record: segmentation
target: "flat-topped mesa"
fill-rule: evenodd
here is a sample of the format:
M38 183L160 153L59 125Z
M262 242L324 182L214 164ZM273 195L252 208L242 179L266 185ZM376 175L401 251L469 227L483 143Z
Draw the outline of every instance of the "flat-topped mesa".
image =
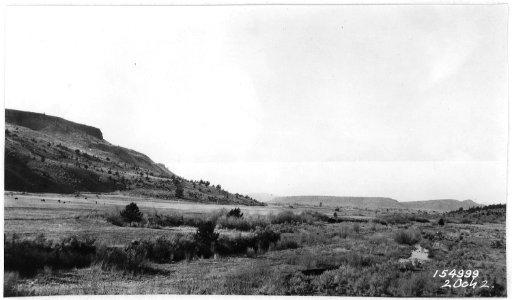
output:
M137 196L164 199L178 199L196 202L237 205L264 205L248 197L230 193L220 188L204 184L177 176L164 165L154 162L146 155L131 149L113 145L104 139L101 131L97 128L72 122L61 118L38 113L7 109L5 113L6 117L5 144L5 165L4 169L6 190L42 193L109 192L118 192Z
M73 133L80 132L89 135L98 139L103 140L103 136L101 130L95 127L76 123L57 117L38 113L15 110L9 109L5 109L5 122L29 128L35 131L58 133Z

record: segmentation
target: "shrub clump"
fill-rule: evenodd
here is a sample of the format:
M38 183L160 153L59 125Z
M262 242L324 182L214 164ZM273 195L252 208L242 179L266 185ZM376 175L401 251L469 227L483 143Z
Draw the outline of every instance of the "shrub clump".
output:
M242 214L240 208L236 208L231 210L227 213L226 217L227 215L227 217L242 218L243 216L243 212Z
M316 221L328 222L330 218L326 215L318 212L309 210L301 212L300 214L296 214L289 210L287 211L282 211L276 215L270 216L270 224L282 224L286 223L291 224L301 223L312 224Z
M42 234L33 239L19 240L15 235L10 239L4 239L4 266L5 270L14 271L18 272L23 276L33 276L40 270L44 269L45 266L55 269L69 269L89 266L94 258L96 248L94 244L95 240L90 238L80 239L75 236L69 237L55 243L48 240Z
M215 230L216 224L212 221L207 221L199 224L198 229L194 237L196 243L198 248L198 254L202 257L207 258L212 257L215 245L220 233L216 233Z
M259 227L265 228L269 224L267 220L261 217L241 218L232 217L226 216L221 216L217 221L218 226L221 228L232 229L242 231L249 231L254 230Z
M228 237L224 236L219 238L216 244L215 252L223 256L241 254L246 254L249 249L251 249L255 252L265 252L269 250L271 246L275 247L280 238L280 233L273 231L270 227L262 228L259 227L255 232L250 235L244 236L240 234L235 237Z
M419 232L412 230L400 230L394 234L394 239L397 243L402 244L413 245L417 243L421 240L421 235Z

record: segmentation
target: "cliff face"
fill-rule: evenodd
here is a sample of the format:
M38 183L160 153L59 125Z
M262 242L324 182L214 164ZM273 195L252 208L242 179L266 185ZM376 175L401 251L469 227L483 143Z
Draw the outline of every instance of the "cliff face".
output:
M61 118L38 113L6 109L5 114L5 121L10 124L22 126L33 130L51 134L60 133L65 134L82 133L103 141L103 136L101 130L94 127L72 122Z
M173 199L179 186L184 190L182 199L193 201L232 204L261 205L251 198L232 194L226 191L178 177L161 164L154 163L148 156L130 149L113 145L104 140L100 129L94 127L76 123L60 118L37 113L10 110L6 110L5 151L5 189L14 191L41 192L70 193L82 191L91 192L101 192L124 191L128 193L167 199Z

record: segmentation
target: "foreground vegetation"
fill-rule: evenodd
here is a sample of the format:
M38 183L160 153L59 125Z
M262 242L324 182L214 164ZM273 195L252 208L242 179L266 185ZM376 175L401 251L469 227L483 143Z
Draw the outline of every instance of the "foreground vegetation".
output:
M19 236L14 232L16 220L6 220L4 296L87 294L242 294L297 295L395 296L506 296L505 239L504 223L480 224L464 224L447 215L399 214L374 213L374 217L332 216L344 214L343 210L288 209L265 214L253 214L254 210L245 207L211 211L201 214L175 210L161 212L143 209L126 203L121 209L106 208L102 211L78 214L72 221L82 225L81 235L69 236L67 232L51 238L36 234ZM444 282L443 278L433 278L435 271L446 269L480 270L479 283L486 279L490 288L441 288ZM429 261L405 261L418 244L428 250ZM31 210L21 208L18 218L25 212L25 224L39 224L37 219L30 220ZM116 239L118 232L131 234L129 240ZM439 222L444 217L447 222Z

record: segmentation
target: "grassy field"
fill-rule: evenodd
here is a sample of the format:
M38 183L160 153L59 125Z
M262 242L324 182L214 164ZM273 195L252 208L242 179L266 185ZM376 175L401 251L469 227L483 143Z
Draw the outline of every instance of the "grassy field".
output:
M242 253L223 255L216 253L211 258L191 257L187 260L157 262L147 257L143 258L144 269L136 270L108 269L99 261L93 260L88 266L54 270L49 266L30 276L22 275L15 270L4 270L4 295L144 294L238 294L305 295L397 296L506 296L505 222L475 224L447 223L442 226L437 223L441 215L417 213L414 218L398 211L391 216L380 210L334 209L325 207L241 206L242 220L266 222L268 231L279 233L279 240L267 250L248 248ZM135 241L154 240L158 237L194 236L198 228L192 226L165 226L158 228L144 224L128 226L116 226L107 221L107 215L117 215L130 202L136 203L146 218L152 215L177 215L207 219L213 215L219 216L215 230L221 239L229 237L235 239L256 234L262 230L255 228L242 231L224 228L221 221L234 206L212 205L134 197L116 194L82 194L77 197L70 195L5 193L4 224L6 240L32 240L42 233L47 240L59 241L71 236L95 238L95 245L127 247ZM458 276L434 277L435 271L452 270L479 270L476 287L452 287ZM404 262L418 245L428 250L429 260ZM441 288L447 279L451 279L450 288ZM480 287L485 279L490 287ZM338 222L331 217L336 211Z

